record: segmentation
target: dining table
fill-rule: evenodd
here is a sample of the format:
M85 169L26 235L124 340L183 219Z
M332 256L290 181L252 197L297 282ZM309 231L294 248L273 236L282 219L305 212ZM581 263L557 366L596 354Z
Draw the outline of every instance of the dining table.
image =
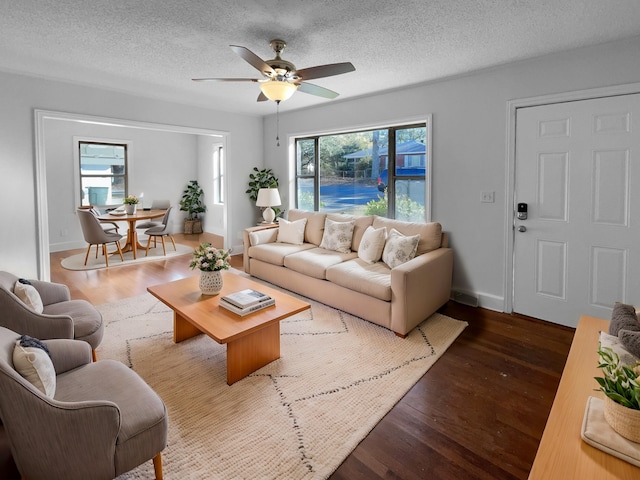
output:
M137 209L135 213L131 214L121 214L120 211L112 211L101 215L97 217L100 222L119 222L124 221L128 222L128 228L126 240L126 244L122 248L122 253L132 251L134 260L137 258L137 249L140 248L144 249L146 247L138 242L136 227L136 222L143 220L148 220L165 216L166 210L162 209L152 209L148 210L142 209Z

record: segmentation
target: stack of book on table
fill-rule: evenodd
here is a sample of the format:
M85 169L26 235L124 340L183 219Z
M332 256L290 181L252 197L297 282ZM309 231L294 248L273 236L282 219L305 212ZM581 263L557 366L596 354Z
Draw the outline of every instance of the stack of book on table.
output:
M261 310L270 306L275 305L275 299L265 294L252 289L246 289L221 297L219 304L220 306L232 312L242 316Z

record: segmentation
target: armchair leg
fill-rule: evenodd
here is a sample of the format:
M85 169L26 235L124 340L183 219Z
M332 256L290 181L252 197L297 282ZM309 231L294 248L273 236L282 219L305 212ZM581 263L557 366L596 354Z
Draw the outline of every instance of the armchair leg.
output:
M97 357L97 353L95 349L92 349L92 358L93 362L97 362L98 358Z
M163 480L162 463L161 451L153 458L153 462L155 475L156 480Z

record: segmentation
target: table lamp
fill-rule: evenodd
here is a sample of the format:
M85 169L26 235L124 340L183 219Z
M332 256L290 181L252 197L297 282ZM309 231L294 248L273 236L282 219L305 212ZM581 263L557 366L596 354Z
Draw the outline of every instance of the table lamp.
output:
M281 206L281 200L277 188L261 188L258 192L256 206L261 207L266 207L263 211L263 215L264 223L273 223L275 218L275 213L272 206Z

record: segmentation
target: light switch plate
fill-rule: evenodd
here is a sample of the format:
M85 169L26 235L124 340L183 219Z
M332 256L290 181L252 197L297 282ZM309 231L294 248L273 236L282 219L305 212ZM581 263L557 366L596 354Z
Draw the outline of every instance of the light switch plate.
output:
M481 202L484 203L494 203L495 199L495 192L491 191L489 192L481 192Z

